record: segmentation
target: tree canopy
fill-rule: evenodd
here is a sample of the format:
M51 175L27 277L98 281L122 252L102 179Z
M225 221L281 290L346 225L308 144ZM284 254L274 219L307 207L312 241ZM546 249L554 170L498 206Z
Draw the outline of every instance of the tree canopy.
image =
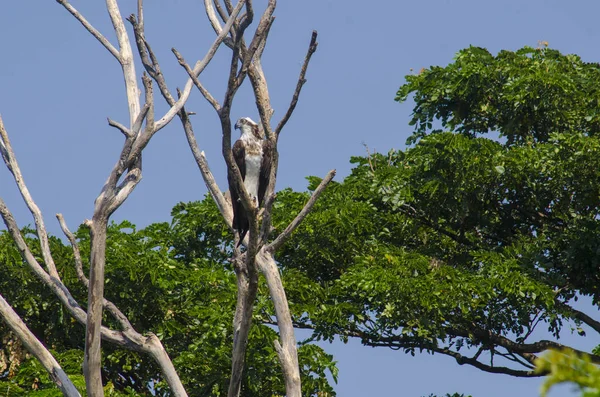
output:
M597 135L600 67L548 48L525 48L515 52L503 51L496 56L481 48L471 47L459 52L454 62L445 67L431 67L407 78L396 99L401 102L413 95L415 104L411 124L416 127L408 149L352 159L356 166L343 183L334 184L280 256L282 267L303 271L314 283L312 297L319 297L305 309L309 315L298 322L314 329L316 338L359 337L365 345L394 347L411 353L422 350L445 354L486 371L522 376L540 376L534 369L537 354L561 346L555 339L566 325L584 335L584 327L600 333L600 321L572 306L577 297L590 296L594 305L598 305L600 226L600 142ZM279 196L280 205L297 205L299 193L287 192ZM539 339L536 328L546 328L555 338ZM598 364L600 357L593 352L579 352Z
M556 341L563 330L600 333L600 320L572 306L579 297L588 295L596 308L600 299L600 167L599 66L548 48L524 48L515 52L503 51L495 56L483 48L470 47L459 52L454 62L444 67L431 67L408 77L395 98L400 102L415 98L408 149L353 158L354 169L342 182L333 182L289 241L276 252L295 326L314 330L311 339L358 338L366 345L399 349L411 354L422 351L446 355L485 371L527 377L549 374L551 365L535 367L540 354L559 347L589 363L600 363L598 349L584 353ZM162 339L192 394L218 396L226 388L231 334L230 320L235 304L235 283L231 262L233 239L210 197L202 201L175 205L172 223L154 224L140 230L128 223L110 226L107 268L107 295L119 305L140 329L150 329ZM81 328L64 315L60 306L42 298L49 292L33 283L6 235L2 235L0 257L6 277L0 277L0 287L35 331L52 348L66 353L81 344ZM261 284L253 321L260 325L251 332L245 396L284 394L272 344L273 309ZM135 353L112 350L104 359L104 374L118 392L164 393L158 370L140 365ZM306 395L333 393L325 374L337 375L332 356L304 340L299 351ZM274 205L273 224L277 232L286 227L320 182L320 178L308 177L308 192L280 191ZM53 239L63 277L77 291L70 249ZM35 384L22 367L4 369L3 378L22 388ZM89 238L83 228L77 234L85 248ZM5 344L5 355L19 353ZM547 330L551 335L541 338L538 329ZM47 387L38 377L37 388ZM28 290L9 287L26 284Z
M191 245L188 241L204 221L216 225L225 236L231 237L212 201L206 200L188 213L189 204L175 206L173 223L158 223L139 230L129 222L110 225L107 253L107 297L122 309L134 326L154 332L167 348L189 393L200 396L226 396L230 376L232 332L231 320L236 300L236 285L234 273L219 245L200 236ZM22 260L7 233L0 234L0 262L2 266L0 289L37 336L56 352L60 363L84 392L85 386L81 370L84 327L73 321L58 302L53 299L50 291L39 284L22 264ZM259 299L255 312L256 324L250 335L243 396L285 395L285 389L273 342L277 331L259 321L272 309L266 286L261 284ZM170 395L170 391L163 382L159 368L136 353L106 345L103 360L103 375L107 395ZM13 395L61 395L38 362L27 355L21 344L0 324L3 351L0 355L0 379ZM325 373L337 378L337 370L331 356L315 345L305 344L298 349L305 395L315 395L319 392L335 395ZM59 239L53 238L51 243L62 279L75 295L85 301L86 291L76 278L71 248L64 245ZM89 231L82 227L78 233L84 259L89 248ZM112 319L106 315L104 321L110 325ZM183 213L187 222L180 222Z

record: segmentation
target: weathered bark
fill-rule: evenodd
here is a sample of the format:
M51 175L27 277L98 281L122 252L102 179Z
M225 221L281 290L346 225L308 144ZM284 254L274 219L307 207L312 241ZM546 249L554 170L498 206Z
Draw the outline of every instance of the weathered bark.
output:
M103 395L103 388L101 374L101 331L104 293L104 277L107 224L105 219L93 219L90 232L91 238L90 279L88 291L88 305L86 329L85 349L83 365L83 370L86 381L86 388L88 396Z
M233 260L238 278L238 300L234 322L234 341L231 379L228 397L239 396L248 331L250 327L256 291L252 288L252 277L247 273L256 266L266 278L272 300L274 304L282 343L274 341L283 370L287 396L301 396L301 383L293 325L285 293L273 254L289 237L309 212L323 190L335 174L334 169L329 173L299 215L272 244L266 246L271 230L271 216L278 165L277 145L280 132L289 120L297 104L301 90L305 82L306 71L312 55L317 49L317 33L313 31L309 47L289 108L275 129L271 129L271 118L274 112L271 107L267 82L261 63L261 58L274 17L276 1L270 0L259 22L249 46L246 46L243 35L254 15L250 1L246 7L247 11L245 16L236 20L232 26L222 26L222 22L231 20L232 7L230 1L225 0L225 10L216 0L204 0L207 16L217 35L229 34L229 40L224 42L233 50L227 88L222 104L205 88L179 53L174 50L177 59L193 80L195 85L220 117L222 134L222 153L227 165L229 175L237 189L243 206L249 216L249 233L243 242L246 247L244 254L236 249ZM236 93L247 75L250 79L263 131L274 146L269 185L266 191L264 208L258 209L247 193L237 166L233 160L231 150L231 104ZM226 202L215 183L205 157L198 147L188 118L184 115L182 119L190 147L209 190L228 225L232 226L231 209L226 207Z
M152 357L161 368L161 371L174 396L179 397L186 397L187 394L173 365L171 360L168 355L157 336L151 333L146 339L147 347L144 351Z
M66 374L51 354L28 328L18 315L5 300L0 294L0 314L9 327L23 343L30 353L36 357L47 371L50 377L66 397L80 397L80 394Z
M245 353L252 321L252 313L258 289L258 275L253 265L250 270L246 269L246 263L242 262L235 265L237 280L237 298L236 309L233 324L233 343L232 360L231 377L228 392L228 397L238 397L241 391L242 377L245 364Z
M257 256L257 263L259 268L266 279L272 301L274 305L281 342L274 341L275 345L283 371L286 388L286 396L293 397L301 397L301 384L296 343L291 314L283 285L278 268L272 255L268 253L263 249Z

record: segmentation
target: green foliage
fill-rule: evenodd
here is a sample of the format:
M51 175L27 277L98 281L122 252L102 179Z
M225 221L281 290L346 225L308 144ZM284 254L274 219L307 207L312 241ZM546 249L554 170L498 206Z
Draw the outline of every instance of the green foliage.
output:
M600 217L600 149L598 112L600 71L598 65L584 63L575 55L564 56L554 50L526 48L493 56L483 49L471 47L460 52L448 67L433 67L412 77L399 89L397 100L403 101L413 93L415 105L411 124L415 125L414 145L406 150L351 159L356 166L345 180L331 185L289 242L278 253L292 304L304 314L295 321L316 330L314 337L325 339L359 337L365 345L401 348L410 354L423 350L458 353L465 346L506 355L515 354L509 344L499 345L503 337L518 346L531 338L534 329L543 326L557 337L565 321L572 322L578 330L582 319L574 319L569 304L580 295L590 296L596 306L600 298ZM285 190L278 197L275 225L281 231L308 195ZM497 132L503 139L491 139L480 135ZM309 191L319 181L311 177ZM439 123L447 132L433 127Z
M530 244L524 244L533 238L529 228L521 227L528 234L518 235L519 224L507 226L514 218L501 210L503 199L492 189L503 175L515 177L500 145L482 138L475 140L455 135L439 134L422 140L415 148L408 151L375 156L370 159L353 159L358 164L346 181L332 185L280 255L291 303L302 308L308 315L296 320L314 325L319 338L331 339L336 335L360 335L365 343L377 344L382 336L402 335L407 352L437 344L438 339L457 343L478 344L473 340L463 340L456 334L449 334L449 329L470 329L474 325L501 334L513 333L523 337L527 332L534 312L541 312L551 328L557 331L560 323L556 319L553 288L544 282L534 267L527 271ZM297 281L307 287L291 286L299 271L306 274L319 273L321 269L328 269L311 280ZM295 201L294 193L279 194L279 205L285 206L289 196ZM494 167L501 161L508 170L501 174ZM309 258L306 253L301 247L313 247Z
M525 47L515 52L501 51L494 57L485 48L470 47L458 52L453 63L445 67L433 66L417 75L406 76L407 83L400 88L396 97L396 101L405 101L411 93L416 103L410 124L415 126L415 133L409 141L414 142L434 129L435 121L439 120L444 128L471 136L496 131L506 138L509 144L536 141L548 141L551 132L564 133L579 131L595 135L600 131L600 68L599 64L583 62L577 55L563 55L554 49Z
M190 395L203 396L226 396L229 379L232 338L231 326L236 300L235 274L230 268L227 252L232 241L212 201L205 200L197 203L179 204L173 209L173 224L157 223L140 230L130 223L110 224L108 232L105 296L123 311L137 330L154 333L161 339ZM6 233L0 233L0 291L46 345L53 348L67 372L78 386L84 386L81 376L81 357L84 327L74 322L52 295L32 277ZM270 326L260 323L273 315L266 288L261 283L254 322L248 345L246 380L242 388L244 396L283 395L285 390L279 362L272 342L279 336ZM119 396L134 395L171 395L155 363L147 357L104 343L103 348L103 377L107 395ZM27 390L28 395L51 396L60 394L37 361L16 348L5 353L9 360L17 363L16 370L0 370L0 389ZM298 348L305 397L327 392L335 396L325 374L338 374L332 357L315 345L305 344ZM75 276L70 248L53 238L51 244L61 276L79 301L85 304L86 295ZM84 259L89 257L89 232L82 227L77 233ZM105 323L118 328L112 318L105 313ZM0 338L10 335L4 325L0 325ZM32 234L30 241L34 247L38 243ZM83 267L87 273L88 262Z
M412 146L406 150L353 158L354 169L344 181L331 183L311 213L277 254L294 321L300 326L315 330L311 339L300 344L299 353L305 396L334 394L325 374L338 375L333 359L309 340L358 337L365 345L391 347L412 354L422 350L453 355L462 365L465 346L514 360L525 358L513 349L528 341L540 324L557 337L566 321L581 326L569 304L579 296L590 296L597 307L600 297L600 115L600 67L554 50L525 48L515 52L501 51L496 57L480 47L462 50L447 67L434 67L407 78L396 99L401 102L414 95ZM176 205L172 223L157 223L140 230L126 222L109 227L106 296L122 308L137 329L154 332L162 339L191 395L222 396L227 390L231 342L231 321L235 300L235 277L230 264L232 238L211 199ZM6 234L0 234L0 289L39 337L60 354L82 347L82 327L74 323L48 291L32 278ZM272 341L277 335L271 326L273 310L264 285L260 284L253 329L250 338L243 396L283 395L284 389ZM107 386L116 392L165 396L169 394L155 366L144 357L104 345L104 374ZM274 206L274 235L288 225L321 180L309 176L308 192L280 191ZM71 250L55 238L51 242L62 277L82 304L87 296L75 279ZM18 372L30 364L16 347L2 353L22 364L18 370L0 367L0 386L25 390L34 372ZM573 371L554 372L550 382L576 379L591 393L597 385L574 376L590 369L586 358ZM88 233L83 229L77 233L85 256L88 251ZM501 140L481 136L491 132L500 134ZM39 382L39 391L46 390L46 382ZM557 364L566 360L550 356ZM9 335L0 325L0 336Z
M559 351L553 350L546 353L544 356L539 358L536 363L538 371L551 372L542 385L541 396L545 397L550 389L557 384L567 383L572 383L578 386L582 393L580 397L600 397L600 368L592 363L589 357L583 355L579 355L571 351Z

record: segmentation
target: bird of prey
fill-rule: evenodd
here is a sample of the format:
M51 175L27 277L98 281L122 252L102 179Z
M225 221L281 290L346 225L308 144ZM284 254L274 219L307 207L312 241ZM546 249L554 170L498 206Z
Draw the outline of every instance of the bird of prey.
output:
M238 120L235 125L235 129L241 129L241 136L234 144L232 148L233 157L240 171L244 186L250 197L259 208L262 206L266 190L269 183L273 145L269 140L265 140L260 133L258 124L247 117ZM233 212L233 228L239 232L239 239L238 246L241 244L249 229L249 222L248 215L240 199L240 194L237 190L232 177L231 170L228 170L228 180Z

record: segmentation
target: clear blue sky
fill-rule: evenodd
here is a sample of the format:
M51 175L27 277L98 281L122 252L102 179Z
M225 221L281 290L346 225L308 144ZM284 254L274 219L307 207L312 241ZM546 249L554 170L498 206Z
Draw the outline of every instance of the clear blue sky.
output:
M407 124L412 105L393 102L395 92L410 69L447 64L459 49L472 45L485 47L494 53L501 49L515 49L544 40L564 53L577 53L587 61L600 61L600 3L595 1L523 0L491 1L487 0L371 1L298 0L280 1L263 62L278 120L286 109L313 28L319 32L319 50L314 56L300 103L280 141L281 155L278 188L304 189L306 175L323 176L330 168L338 168L338 180L349 174L349 157L364 154L363 142L380 152L402 147L411 129ZM127 124L126 103L120 70L115 60L57 3L51 0L7 1L0 14L0 109L31 192L44 213L51 233L60 233L53 214L61 211L72 229L92 214L93 202L118 155L123 141L119 133L106 125L106 116ZM341 397L376 396L414 396L460 391L478 397L537 396L540 380L517 379L502 375L490 375L456 363L449 358L424 354L414 357L382 348L366 348L355 341L323 345L339 359L340 377L336 389ZM161 131L144 153L144 180L113 219L128 219L140 226L169 219L170 208L179 201L200 200L206 191L178 123ZM169 50L176 46L190 63L203 56L214 36L206 21L200 0L146 0L146 30L171 87L184 85L186 77ZM221 186L225 190L225 166L220 155L220 134L216 114L195 91L186 108L197 113L193 120L198 139ZM21 225L32 223L6 170L0 170L0 192ZM102 1L73 0L73 4L99 29L113 39L111 26ZM221 99L229 50L222 49L201 79ZM258 118L247 84L236 99L233 116ZM598 342L565 335L566 340L586 349ZM123 16L134 11L135 0L120 0ZM553 397L574 395L567 386L552 393ZM266 0L255 0L258 9Z

